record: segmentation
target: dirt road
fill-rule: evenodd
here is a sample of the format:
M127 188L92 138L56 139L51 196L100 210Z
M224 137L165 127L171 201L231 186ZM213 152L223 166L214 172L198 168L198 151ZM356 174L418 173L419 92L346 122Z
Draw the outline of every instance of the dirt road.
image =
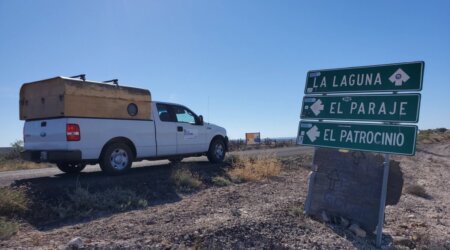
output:
M54 167L55 168L48 168L24 170L0 172L0 186L8 186L17 181L26 179L41 178L47 177L50 178L56 178L67 177L58 168ZM234 155L255 155L263 153L268 154L272 154L278 157L284 157L296 155L302 153L312 152L312 149L308 147L288 147L284 148L279 148L264 150L253 150L236 152L228 153ZM140 168L149 168L159 166L166 166L169 162L166 160L161 160L157 161L145 161L137 162L133 163L132 167L133 169ZM191 157L183 160L183 162L196 162L203 163L207 162L207 157ZM88 165L82 173L86 173L101 172L100 167L97 165Z

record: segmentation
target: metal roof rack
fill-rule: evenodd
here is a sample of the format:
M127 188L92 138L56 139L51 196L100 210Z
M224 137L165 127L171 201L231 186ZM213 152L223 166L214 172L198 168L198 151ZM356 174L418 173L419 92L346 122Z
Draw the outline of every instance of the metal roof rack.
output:
M113 79L111 80L103 81L103 83L111 83L111 82L117 86L119 86L118 81L118 79Z
M79 75L78 75L70 77L71 78L78 78L84 81L86 81L86 75L85 74L81 74Z

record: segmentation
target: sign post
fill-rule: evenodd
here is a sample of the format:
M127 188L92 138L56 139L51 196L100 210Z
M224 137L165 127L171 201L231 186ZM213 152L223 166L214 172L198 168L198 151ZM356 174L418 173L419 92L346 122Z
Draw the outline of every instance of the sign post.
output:
M390 155L385 153L384 160L383 179L381 195L378 220L377 231L376 246L379 247L381 246L382 236L382 232L384 221L385 207L387 192L388 179L389 175L390 161Z
M398 92L417 92L422 91L424 66L424 61L335 69L313 70L308 72L307 75L301 112L297 140L297 144L318 147L337 148L384 153L383 174L377 231L376 245L380 248L381 244L390 164L390 154L414 155L418 128L414 125L405 125L400 123L418 123L419 117L421 95L417 93L406 93L398 94ZM336 122L330 122L326 120L339 120Z

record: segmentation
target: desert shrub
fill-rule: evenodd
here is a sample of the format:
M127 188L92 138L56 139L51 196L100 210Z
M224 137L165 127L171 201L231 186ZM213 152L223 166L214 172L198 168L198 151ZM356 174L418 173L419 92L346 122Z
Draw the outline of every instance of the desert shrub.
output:
M228 172L228 175L235 181L256 181L261 180L268 177L275 176L279 175L281 168L280 163L278 159L272 155L266 155L259 155L255 157L247 156L236 156L230 160L231 164L231 168Z
M448 130L445 128L440 128L436 129L439 133L444 133Z
M413 184L406 187L405 192L409 194L424 198L426 199L430 198L430 195L428 194L423 186L417 184Z
M212 178L212 183L217 186L227 186L231 184L231 181L225 178L220 176L217 176Z
M172 173L171 178L171 179L177 187L184 191L188 191L190 190L197 189L202 185L202 181L200 180L198 176L194 175L189 169L185 168L178 168Z
M12 216L23 212L27 210L30 202L25 189L21 188L1 187L0 190L0 215L7 216Z
M304 211L302 206L294 206L290 208L288 212L291 215L295 217L303 217L304 215Z
M17 233L18 229L18 223L13 221L10 221L2 217L0 217L0 240L5 240L9 238L13 235Z
M418 135L418 141L426 144L428 143L439 142L441 141L450 139L450 135L449 131L445 128L436 128L438 129L434 129L420 130L420 131Z
M122 211L137 208L145 208L148 204L147 200L142 198L138 195L133 190L116 187L100 191L93 192L86 188L79 187L72 191L67 191L67 196L65 200L60 200L58 204L50 207L52 211L58 214L59 218L76 217L85 217L96 211Z
M19 140L18 140L11 144L12 149L11 150L11 151L1 156L0 157L0 171L10 171L14 170L33 169L43 168L52 166L52 164L45 164L43 163L39 164L27 161L22 160L20 154L22 150L23 152L23 141Z
M12 147L11 151L6 154L2 157L2 160L14 160L21 159L20 153L23 151L23 141L19 140L15 141L16 142L11 143L11 147Z

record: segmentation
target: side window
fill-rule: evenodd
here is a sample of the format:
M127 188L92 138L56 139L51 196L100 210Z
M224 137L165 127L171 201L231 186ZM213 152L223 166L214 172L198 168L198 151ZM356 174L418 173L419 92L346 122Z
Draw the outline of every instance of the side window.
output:
M168 122L174 122L174 118L173 120L172 117L169 111L170 110L168 105L158 103L156 106L157 106L158 114L161 121Z
M190 111L183 107L179 106L173 106L173 108L177 121L178 122L194 124L195 126L196 122L196 116Z

